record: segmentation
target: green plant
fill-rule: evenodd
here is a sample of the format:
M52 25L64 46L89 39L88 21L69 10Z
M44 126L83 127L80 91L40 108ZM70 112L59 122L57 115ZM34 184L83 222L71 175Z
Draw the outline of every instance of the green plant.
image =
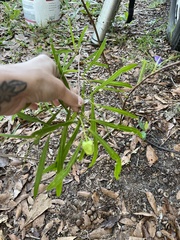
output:
M165 0L155 0L157 1L153 1L149 6L149 8L155 8L159 6L161 4L163 4L167 1Z
M6 14L6 18L10 20L17 20L19 18L21 11L22 10L17 9L17 8L16 4L13 4L12 6L8 3L7 2L3 2L4 8L4 13Z
M141 130L142 138L145 139L146 139L146 133L149 128L149 123L146 121L144 122L140 120L138 120L138 124L140 128L142 131Z
M136 40L138 47L138 49L144 52L148 52L148 49L151 49L153 45L154 46L156 44L153 36L152 36L148 33L145 35L139 36Z
M86 106L83 106L81 112L78 114L73 112L62 103L62 108L55 113L51 113L49 120L45 121L41 120L38 116L31 116L22 112L18 113L17 116L29 122L36 122L41 124L41 128L33 133L29 136L23 136L12 134L0 134L0 136L7 137L11 137L27 139L32 139L36 145L43 138L47 139L43 148L40 159L36 175L34 190L34 196L38 195L38 188L43 174L50 171L55 171L56 174L53 180L46 189L51 190L55 188L58 196L61 194L63 185L63 180L69 173L73 164L79 159L79 160L83 159L84 153L92 157L90 167L94 165L98 156L99 145L102 145L111 158L111 159L115 161L114 178L118 179L121 171L121 160L119 154L110 146L106 140L101 137L98 131L98 126L100 125L105 127L108 133L111 129L121 131L130 132L136 134L141 137L141 132L136 128L119 124L110 123L96 116L96 112L101 109L114 113L128 117L133 119L138 117L127 111L104 104L103 106L95 102L96 95L103 91L122 92L124 87L131 88L131 85L127 83L117 81L117 78L121 75L133 69L137 64L129 64L129 65L122 67L105 80L96 80L88 81L86 78L82 87L81 93L89 102L89 106L91 113L89 120L85 115L85 110ZM72 56L72 53L77 54L77 51L64 50L56 50L52 43L52 52L55 60L62 80L67 87L69 87L65 74L70 72L74 72L74 70L70 68L75 56ZM49 145L50 137L53 132L60 129L61 129L59 136L59 146L57 154L53 163L48 166L45 165ZM85 61L87 66L86 71L87 73L93 66L107 67L99 61L103 50L105 47L105 42L103 42L99 49ZM66 116L66 120L59 123L55 123L54 120L59 112L63 111ZM90 95L86 96L85 91L86 83L95 85L92 90ZM80 45L79 45L74 42L73 46L77 50ZM77 138L79 133L81 133L81 138ZM70 149L73 154L69 155ZM72 57L67 57L70 53ZM63 53L64 59L61 56Z

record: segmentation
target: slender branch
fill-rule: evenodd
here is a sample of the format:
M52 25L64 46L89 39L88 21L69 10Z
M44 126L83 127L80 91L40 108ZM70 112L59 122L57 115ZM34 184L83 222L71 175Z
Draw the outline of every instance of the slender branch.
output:
M168 68L172 67L176 65L179 65L180 63L180 61L176 61L178 62L172 63L163 67L152 73L148 75L138 84L130 91L125 100L122 107L122 110L124 110L126 105L127 101L133 92L148 79L154 75L155 75L160 72Z
M93 19L91 14L88 9L84 1L85 0L81 0L82 3L84 8L86 11L92 25L94 29L95 33L96 34L99 45L100 47L101 43L98 32L96 28L96 26ZM105 63L108 67L108 71L110 76L112 75L112 73L109 65L105 55L103 50L102 55L103 59ZM117 94L119 99L121 103L122 104L123 104L123 100L119 92Z
M96 34L99 45L100 47L101 43L98 32L96 28L96 26L93 19L91 14L88 9L84 1L85 0L81 0L82 3L84 8L86 11L92 25L94 29L95 33ZM102 56L105 63L108 67L108 71L111 76L112 74L112 73L108 63L105 55L103 51L102 54Z

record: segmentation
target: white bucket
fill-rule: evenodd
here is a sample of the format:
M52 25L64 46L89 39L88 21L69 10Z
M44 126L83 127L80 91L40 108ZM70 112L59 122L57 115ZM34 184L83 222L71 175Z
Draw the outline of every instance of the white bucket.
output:
M40 26L45 26L49 23L47 22L54 22L59 20L60 18L60 0L22 0L22 2L24 14L25 19L28 24L32 24L34 25L36 24Z

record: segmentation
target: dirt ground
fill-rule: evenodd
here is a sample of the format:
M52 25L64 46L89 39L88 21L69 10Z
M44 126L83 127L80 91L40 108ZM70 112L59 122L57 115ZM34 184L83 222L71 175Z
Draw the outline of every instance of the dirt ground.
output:
M107 45L105 53L112 72L129 63L139 63L145 58L149 64L149 74L152 69L154 56L161 56L167 67L150 77L134 91L127 102L127 107L138 116L142 122L149 121L146 142L128 133L113 131L107 137L105 129L99 129L106 140L121 157L123 162L123 167L120 179L116 181L113 175L114 163L102 148L96 163L92 168L88 168L91 158L87 157L74 165L71 173L64 181L63 193L59 199L53 191L47 193L46 186L53 177L52 173L44 174L38 197L34 200L32 192L37 165L44 140L37 145L33 145L31 141L25 141L21 139L1 139L0 154L0 240L7 239L15 240L20 239L64 240L83 239L132 240L176 240L180 239L180 126L180 74L179 53L171 49L166 38L166 29L169 6L169 1L137 1L135 9L134 21L128 26L123 23L124 12L126 8L125 2L123 1L112 27L107 35ZM70 44L65 31L67 27L67 17L75 13L69 9L64 10L60 22L53 25L54 29L53 36L51 36L51 29L34 29L27 26L21 12L20 19L11 21L9 26L4 22L8 20L4 6L1 2L0 7L0 21L4 23L0 26L0 60L2 64L27 60L43 51L50 51L49 38L53 37L57 49ZM29 124L17 118L4 117L0 123L1 133L8 133L29 134L39 127L33 123ZM97 96L96 102L113 106L120 107L119 99L116 94L108 91ZM94 51L95 47L91 45L90 40L93 26L89 26L82 46L81 55L87 56ZM74 17L77 33L83 29L85 23L90 25L88 16L79 11ZM137 82L140 69L137 67L132 71L123 75L120 80L125 81L135 86ZM50 149L48 156L48 161L52 161L58 148L58 133L54 132L51 136ZM108 78L107 70L93 68L88 79ZM112 116L105 112L101 113L106 120L114 122L118 120L117 115ZM71 2L72 9L78 9L78 4ZM67 76L70 78L78 79L77 73ZM138 123L131 120L131 124L137 127ZM80 69L83 73L83 65Z

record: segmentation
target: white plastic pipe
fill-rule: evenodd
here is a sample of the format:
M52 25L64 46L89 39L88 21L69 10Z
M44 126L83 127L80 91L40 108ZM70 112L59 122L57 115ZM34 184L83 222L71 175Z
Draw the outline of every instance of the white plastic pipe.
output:
M102 42L103 41L107 31L118 10L121 0L105 0L101 11L96 24L96 27L98 34L100 42ZM91 40L93 44L97 45L99 44L98 39L96 35L95 30L92 36Z

